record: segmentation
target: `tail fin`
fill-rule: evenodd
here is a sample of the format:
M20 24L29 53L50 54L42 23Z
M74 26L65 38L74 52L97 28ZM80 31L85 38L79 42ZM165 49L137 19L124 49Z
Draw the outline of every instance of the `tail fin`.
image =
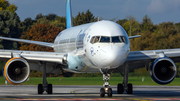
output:
M66 0L66 28L74 27L73 26L72 15L71 4L71 0Z

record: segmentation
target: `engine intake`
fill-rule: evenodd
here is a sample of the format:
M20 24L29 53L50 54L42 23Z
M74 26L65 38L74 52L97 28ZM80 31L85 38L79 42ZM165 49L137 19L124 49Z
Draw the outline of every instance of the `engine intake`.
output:
M29 76L30 71L30 67L27 61L21 58L13 58L9 60L8 60L5 65L3 69L3 73L6 80L10 83L14 85L18 85L25 82L27 80Z
M151 65L150 70L151 70L150 73L151 77L156 83L161 84L167 84L173 81L175 77L177 72L177 68L174 62L170 58L164 57L166 58L159 58L154 61Z

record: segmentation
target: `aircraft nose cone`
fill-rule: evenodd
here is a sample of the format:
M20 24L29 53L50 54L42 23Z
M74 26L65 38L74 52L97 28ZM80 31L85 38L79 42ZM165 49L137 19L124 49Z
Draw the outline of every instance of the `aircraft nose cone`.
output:
M104 66L114 66L112 67L120 65L121 59L121 54L123 54L122 48L121 48L117 46L106 46L100 49L100 52L101 50L100 55L101 65Z

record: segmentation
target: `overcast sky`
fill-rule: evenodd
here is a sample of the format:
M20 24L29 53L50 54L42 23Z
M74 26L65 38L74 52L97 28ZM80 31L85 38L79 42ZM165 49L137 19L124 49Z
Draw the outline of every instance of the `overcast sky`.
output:
M72 14L74 18L78 13L78 12L87 11L88 9L95 15L93 16L98 16L103 18L106 19L111 19L115 18L119 19L123 19L130 15L134 16L138 22L142 22L143 17L147 14L151 19L153 23L153 24L157 24L170 21L176 23L180 22L180 0L71 0L72 2ZM56 14L59 16L65 16L65 0L8 0L11 4L14 3L18 8L18 10L16 11L18 15L22 21L26 18L29 17L33 19L35 18L37 14L42 13L43 15L52 14Z

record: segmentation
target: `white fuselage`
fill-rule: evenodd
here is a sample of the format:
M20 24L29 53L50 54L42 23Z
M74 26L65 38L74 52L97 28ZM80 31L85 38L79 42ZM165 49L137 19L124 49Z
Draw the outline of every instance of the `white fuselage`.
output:
M57 52L66 52L68 56L67 58L69 71L84 72L95 72L99 71L100 68L110 68L108 69L116 68L122 65L126 61L128 54L130 50L130 45L128 36L125 30L119 25L111 21L101 21L97 22L91 23L69 28L61 32L56 38L54 44L54 51Z

